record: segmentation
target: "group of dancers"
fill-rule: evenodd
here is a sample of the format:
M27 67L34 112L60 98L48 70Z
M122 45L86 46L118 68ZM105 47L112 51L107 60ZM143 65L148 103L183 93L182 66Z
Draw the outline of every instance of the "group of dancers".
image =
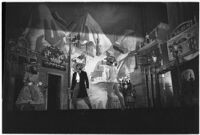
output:
M23 110L40 110L44 109L44 91L43 93L44 88L40 88L44 85L39 80L39 74L36 66L32 64L29 68L29 70L25 73L24 80L24 85L22 89L19 94L16 102L18 109ZM105 90L107 93L107 100L104 109L109 109L118 108L125 109L126 107L126 102L125 104L126 99L124 99L124 94L121 90L120 84L117 78L118 73L117 68L117 64L116 60L108 61L111 59L107 58L106 65L108 70L106 70L106 80L101 84L104 86ZM87 105L89 109L93 109L91 102L91 101L88 95L88 91L90 86L90 82L86 71L83 70L85 64L76 62L74 67L74 71L72 77L71 87L70 94L71 92L72 109L77 109L78 101L80 100L84 101ZM117 107L113 105L114 100L118 101L119 105ZM112 57L113 56L109 56L107 57Z
M102 73L103 75L103 71L106 77L102 77L106 79L104 79L93 85L99 86L100 89L107 92L107 101L106 105L101 109L109 109L120 108L124 109L125 107L124 97L123 96L119 89L119 84L117 78L117 62L115 61L108 61L112 59L107 58L105 63L106 67L106 69L104 66L104 72L103 70ZM88 95L89 83L91 81L89 81L87 73L84 71L83 72L84 63L76 63L76 64L72 79L72 84L71 88L72 96L72 103L75 109L77 108L77 100L81 100L79 99L83 99L90 109L92 109L92 107L90 99ZM113 103L116 102L116 98L120 105L117 105ZM93 89L92 87L91 90Z

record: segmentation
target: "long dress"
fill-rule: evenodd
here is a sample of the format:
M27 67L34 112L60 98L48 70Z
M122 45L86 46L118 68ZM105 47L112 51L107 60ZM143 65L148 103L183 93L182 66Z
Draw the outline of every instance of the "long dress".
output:
M112 109L121 108L121 107L118 96L117 95L115 92L115 85L117 82L117 70L111 66L104 65L104 69L102 75L102 76L97 79L96 83L93 83L91 88L94 88L90 91L93 91L94 94L91 94L90 98L93 104L95 101L97 101L96 106L96 108L101 109Z
M90 82L90 88L88 91L88 95L91 101L91 103L93 107L93 109L116 109L121 108L120 99L119 101L119 97L120 93L122 98L122 94L121 94L118 89L116 93L117 75L117 69L114 67L112 67L107 65L103 65L102 72L98 77L94 77L93 81ZM98 73L99 70L95 70L93 71Z
M118 84L117 77L117 70L115 66L108 66L107 75L108 73L107 84L107 89L108 95L107 108L110 109L115 109L122 108L122 106L121 106L119 97L120 97L123 95L119 92L117 82Z
M108 70L107 66L103 65L105 66L102 66L101 71L97 69L94 70L95 75L93 76L95 76L93 80L90 80L90 89L88 91L88 95L91 101L91 102L93 109L107 109L108 93L109 86L107 82L108 74L109 71Z
M16 102L17 105L24 105L22 106L26 105L35 106L34 108L39 108L37 107L44 104L44 97L38 86L38 80L39 74L32 74L28 72L26 72L24 78L25 85L24 85L19 94ZM23 107L20 109L23 110Z

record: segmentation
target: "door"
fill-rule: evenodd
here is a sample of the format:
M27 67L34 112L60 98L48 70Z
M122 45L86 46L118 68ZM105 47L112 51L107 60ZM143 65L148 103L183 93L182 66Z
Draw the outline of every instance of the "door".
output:
M47 110L56 111L54 110L59 110L60 108L60 98L61 82L61 76L58 75L48 74L48 93L47 106Z

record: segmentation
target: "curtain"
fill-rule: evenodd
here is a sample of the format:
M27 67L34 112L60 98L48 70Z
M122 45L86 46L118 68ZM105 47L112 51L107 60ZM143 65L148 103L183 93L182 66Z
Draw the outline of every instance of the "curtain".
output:
M199 8L198 3L167 3L168 23L169 21L170 29L171 33L178 25L185 21L191 20L194 19L195 16L198 21L199 12Z

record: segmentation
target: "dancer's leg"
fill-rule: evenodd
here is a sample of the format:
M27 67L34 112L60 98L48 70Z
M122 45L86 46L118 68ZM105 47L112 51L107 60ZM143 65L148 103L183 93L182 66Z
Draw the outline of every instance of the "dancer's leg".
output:
M77 109L77 99L76 98L72 98L72 102L74 109Z
M106 82L108 83L104 84L106 85L107 97L106 109L111 109L112 107L112 99L113 87L113 83Z
M77 99L78 93L80 88L78 82L75 86L74 91L73 89L72 102L74 109L77 109Z
M91 103L89 99L89 97L87 97L83 99L90 109L92 109L92 107Z
M124 110L125 106L124 97L123 98L122 94L120 94L117 84L114 84L113 88L115 91L115 93L118 97L120 101L122 107Z
M107 95L107 98L106 109L111 109L111 106L112 98L109 92Z

